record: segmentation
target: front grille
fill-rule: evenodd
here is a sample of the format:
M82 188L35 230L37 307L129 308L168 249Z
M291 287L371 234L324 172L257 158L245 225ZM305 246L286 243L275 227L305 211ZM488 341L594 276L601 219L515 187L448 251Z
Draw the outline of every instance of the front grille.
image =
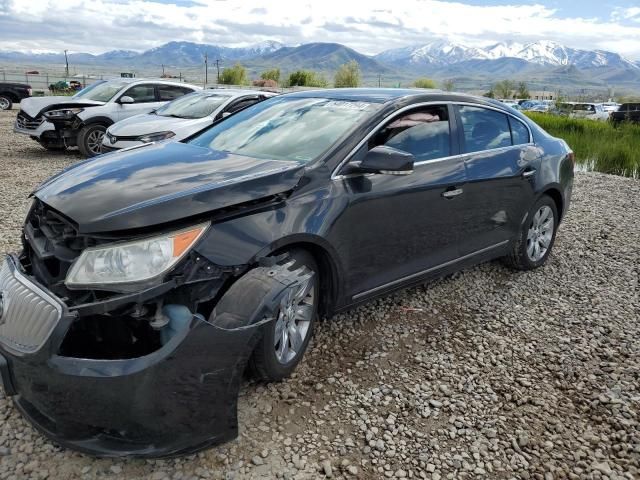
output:
M21 129L30 130L35 130L43 123L44 119L42 115L37 116L39 117L33 118L24 112L25 111L20 110L16 118L16 126Z
M9 349L23 353L33 353L40 349L48 339L62 316L62 307L53 298L20 274L16 269L11 258L7 258L3 263L0 272L0 291L2 295L2 316L0 320L0 341Z
M72 263L81 253L84 249L95 244L94 240L78 234L76 227L68 220L36 199L24 227L25 254L28 259L30 272L38 281L60 296L66 292L62 283Z

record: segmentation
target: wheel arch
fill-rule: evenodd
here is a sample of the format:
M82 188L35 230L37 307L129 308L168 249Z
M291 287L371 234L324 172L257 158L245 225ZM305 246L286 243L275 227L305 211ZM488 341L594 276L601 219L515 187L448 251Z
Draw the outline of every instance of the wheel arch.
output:
M108 127L114 124L115 122L110 118L106 116L97 116L95 117L91 117L83 121L83 126L88 126L96 124L104 125L104 126Z
M321 237L305 235L294 235L294 236L281 239L261 251L255 258L275 255L296 249L301 249L309 252L314 258L320 270L320 288L321 290L319 310L321 315L329 317L333 314L342 289L342 269L336 253L333 248Z
M14 103L17 103L21 100L17 97L19 96L13 92L9 91L0 91L0 96L4 96L8 98Z
M547 188L542 192L538 198L540 198L545 195L550 197L555 202L559 218L559 223L563 219L564 211L564 200L560 188L555 186L550 186L552 187Z

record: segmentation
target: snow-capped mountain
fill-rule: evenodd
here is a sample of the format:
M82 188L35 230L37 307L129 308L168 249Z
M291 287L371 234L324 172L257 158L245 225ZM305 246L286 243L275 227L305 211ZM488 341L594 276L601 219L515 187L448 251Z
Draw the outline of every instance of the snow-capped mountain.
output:
M486 54L483 50L473 47L442 41L434 41L421 46L407 47L389 50L376 55L376 60L394 63L426 64L446 65L463 61L481 58L488 58Z
M377 55L377 59L400 65L451 65L461 62L472 60L493 60L505 58L517 58L537 65L558 66L573 65L579 68L610 67L638 69L636 64L616 53L599 50L584 50L567 47L556 42L542 40L526 44L514 42L503 42L485 47L470 47L462 44L443 41L437 41L418 46L388 50Z

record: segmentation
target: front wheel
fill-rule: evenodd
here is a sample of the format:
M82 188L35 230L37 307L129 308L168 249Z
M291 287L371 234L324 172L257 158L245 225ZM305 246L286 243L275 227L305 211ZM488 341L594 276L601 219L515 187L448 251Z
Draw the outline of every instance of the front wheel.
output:
M264 381L279 381L291 375L302 358L312 335L314 324L318 309L319 283L319 269L312 255L305 250L296 250L289 253L295 264L289 269L294 270L302 268L308 269L311 273L297 288L284 297L274 321L269 322L263 329L262 336L257 345L250 360L250 367L255 377Z
M107 128L106 126L98 124L94 124L83 127L78 134L77 143L79 150L84 157L93 157L101 154L102 141Z
M539 267L545 263L551 252L555 239L559 218L555 201L550 197L545 195L540 198L529 212L525 221L522 225L520 233L512 248L511 252L505 259L508 265L519 270L531 270Z
M5 95L0 95L0 111L10 110L12 107L12 99Z

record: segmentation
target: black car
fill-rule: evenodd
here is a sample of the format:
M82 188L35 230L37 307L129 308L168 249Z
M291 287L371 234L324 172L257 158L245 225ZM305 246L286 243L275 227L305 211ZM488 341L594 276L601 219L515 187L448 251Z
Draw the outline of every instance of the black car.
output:
M236 404L238 389L247 364L260 379L276 381L288 376L302 358L318 316L329 316L396 289L414 285L484 261L503 257L515 269L527 270L542 266L550 255L558 225L570 206L575 156L564 141L550 136L525 116L493 100L436 91L391 89L337 89L286 94L254 105L182 143L157 143L103 156L75 165L37 188L24 228L22 253L6 257L0 275L4 306L0 329L1 370L6 392L13 396L16 406L45 434L61 444L99 456L169 456L192 452L237 436Z
M617 111L609 113L609 117L610 121L615 125L619 125L623 122L640 123L640 103L625 103L620 106Z
M8 82L0 82L0 111L11 109L14 103L19 103L26 98L31 97L32 93L32 89L30 85L20 83Z

